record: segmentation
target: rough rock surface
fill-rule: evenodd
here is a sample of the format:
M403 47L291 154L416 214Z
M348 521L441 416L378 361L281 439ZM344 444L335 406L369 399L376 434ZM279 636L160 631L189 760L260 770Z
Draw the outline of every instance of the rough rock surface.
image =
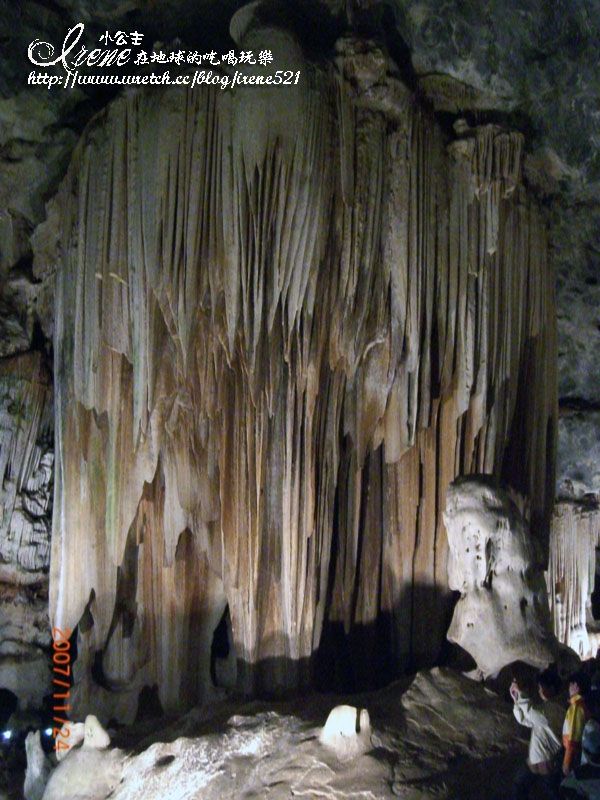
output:
M553 213L553 226L555 243L553 259L557 276L559 394L562 412L559 423L557 482L557 495L580 497L588 492L600 495L599 459L600 455L600 318L600 207L590 200L579 204L575 212L563 202Z
M115 791L122 776L124 754L117 749L100 750L93 748L76 748L64 758L52 773L44 792L42 800L64 800L64 798L77 798L77 800L102 800Z
M564 411L559 418L559 442L557 470L557 492L560 499L582 499L587 493L600 497L600 409L579 409Z
M444 517L449 543L448 577L450 588L460 592L447 637L470 653L484 676L496 675L502 667L516 661L523 661L539 667L545 667L554 660L555 645L551 631L548 604L540 551L529 531L527 524L507 494L482 477L469 477L456 480L449 487Z
M558 324L559 340L559 394L565 406L573 408L579 402L582 412L586 411L586 405L597 409L600 405L600 389L597 377L600 373L600 238L598 209L589 201L580 204L575 212L563 204L554 209L552 220L555 243L553 257L557 274Z
M52 691L52 674L48 654L51 643L51 634L48 617L48 595L47 584L20 586L2 583L0 587L0 686L13 692L17 697L21 708L40 708L45 695Z
M342 698L310 695L300 702L270 706L257 703L241 705L232 701L195 710L163 730L155 720L150 734L140 727L121 732L121 744L132 751L123 761L113 800L163 800L167 797L191 800L201 795L204 800L237 800L241 797L254 798L325 797L335 800L362 800L401 797L407 800L506 800L515 766L526 755L526 743L512 716L510 705L481 685L453 671L436 669L416 675L407 691L397 683L382 691L352 699L370 712L371 725L367 747L350 758L341 758L319 740L330 711ZM96 775L94 765L87 781L79 784L82 799L97 800L104 796L91 784ZM68 763L77 770L76 752L62 762L59 768L73 797L73 782L69 783ZM44 800L63 798L48 787ZM485 779L493 771L494 782Z
M41 744L40 731L35 732L31 731L27 736L25 742L27 765L23 790L25 800L41 800L52 769L52 765L50 761L46 756Z

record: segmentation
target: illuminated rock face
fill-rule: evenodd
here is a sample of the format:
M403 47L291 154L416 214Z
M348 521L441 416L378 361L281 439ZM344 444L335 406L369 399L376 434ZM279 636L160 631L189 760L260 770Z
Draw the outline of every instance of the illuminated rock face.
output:
M391 673L437 658L450 602L441 512L448 483L464 471L511 472L518 489L532 498L532 514L543 525L548 519L555 428L554 309L542 218L520 184L521 137L490 127L472 131L449 149L431 117L419 109L383 54L355 41L338 42L335 66L308 64L292 36L247 27L247 46L275 42L301 80L290 86L155 91L123 95L95 120L78 146L57 200L63 256L57 279L56 329L57 463L50 602L53 625L79 629L76 696L82 711L131 718L140 687L156 684L165 709L189 706L209 691L212 633L229 605L240 687L249 693L294 688L312 682L317 649L328 669L363 685L376 680L379 653ZM101 662L103 688L89 677Z
M551 629L546 588L539 550L531 537L526 523L516 506L505 492L493 487L492 482L482 477L456 479L449 488L444 518L449 540L448 581L450 588L460 593L448 633L448 639L460 645L472 655L484 676L495 675L504 666L518 660L542 667L551 662L554 656L554 640Z
M598 609L592 605L592 595L597 593L598 572L597 561L597 549L600 542L600 510L597 503L560 502L556 504L551 523L548 570L547 575L548 594L555 635L559 640L573 649L582 659L594 657L600 645L600 637L597 624L588 625L598 613Z
M113 792L119 783L123 769L124 755L121 751L114 749L100 749L83 747L74 749L63 759L50 776L41 800L58 800L62 797L78 797L87 800L98 800L106 797Z
M27 734L25 741L25 747L27 759L27 766L23 791L25 800L41 800L47 780L52 768L50 761L46 757L41 744L40 731L35 732L31 731Z

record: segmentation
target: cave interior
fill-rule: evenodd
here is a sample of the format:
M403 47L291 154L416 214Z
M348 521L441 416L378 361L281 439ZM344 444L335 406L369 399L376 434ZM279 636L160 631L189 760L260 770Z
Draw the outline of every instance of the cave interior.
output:
M0 0L0 379L0 728L24 732L57 717L56 668L65 665L68 721L100 720L85 740L161 720L181 720L203 708L226 720L234 702L318 704L317 697L360 697L348 758L364 758L363 745L387 703L406 721L435 705L449 686L464 699L487 686L502 701L510 672L592 660L600 643L600 226L599 7L590 0L470 3L403 0L225 0L101 0ZM462 769L447 766L460 738L439 733L446 786L413 797L457 797ZM391 779L366 771L398 797L413 780L396 752ZM26 800L58 799L60 762L50 783L26 784ZM183 771L181 796L193 798L199 786ZM129 778L117 789L115 797L137 798ZM165 749L159 765L167 773L177 756ZM123 774L113 756L105 774ZM263 734L276 737L262 711ZM228 797L221 786L202 796Z

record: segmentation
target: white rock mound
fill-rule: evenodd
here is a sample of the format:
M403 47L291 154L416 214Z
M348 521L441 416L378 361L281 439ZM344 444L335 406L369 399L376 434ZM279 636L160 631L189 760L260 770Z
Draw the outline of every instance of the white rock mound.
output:
M81 722L70 723L63 725L56 740L69 746L66 748L61 747L55 750L56 757L59 762L64 759L71 749L77 747L83 743L85 736L85 724Z
M333 708L328 717L319 737L321 744L334 751L340 760L351 758L366 752L371 749L371 733L370 718L367 709L361 709L348 705L340 705Z
M82 747L71 747L49 779L42 800L103 800L116 789L121 779L125 755L122 750L108 748L110 738L95 716L89 714L85 721Z
M84 740L83 747L89 748L100 749L107 748L110 744L110 738L108 734L94 715L88 715L85 721Z
M29 732L25 740L25 744L27 763L23 791L25 800L41 800L49 776L52 770L52 765L44 752L41 744L40 731Z

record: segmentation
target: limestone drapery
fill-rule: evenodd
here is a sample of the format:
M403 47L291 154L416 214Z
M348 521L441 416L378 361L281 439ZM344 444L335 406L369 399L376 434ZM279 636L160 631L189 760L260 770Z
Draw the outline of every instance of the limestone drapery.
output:
M48 618L48 576L51 534L53 463L53 404L52 375L41 352L29 352L0 359L0 686L18 699L21 709L41 707L45 696L52 691L52 676L47 655L51 640Z
M551 522L548 572L547 577L548 593L555 634L558 640L575 650L582 659L594 657L600 643L600 637L597 622L592 619L591 601L595 586L597 563L597 548L600 542L600 511L596 503L580 503L563 501L556 504ZM592 623L590 630L588 623Z
M191 656L192 641L204 650L228 602L243 688L249 691L302 685L310 680L310 660L321 643L327 649L339 633L359 643L374 634L393 670L434 659L444 638L449 599L446 572L447 547L441 517L447 486L456 475L473 471L501 475L531 499L532 517L543 531L551 507L556 420L554 303L543 220L520 183L522 137L487 125L445 149L443 134L398 81L388 75L367 90L345 78L343 53L335 69L304 63L298 86L154 91L121 96L90 126L79 145L60 193L63 262L57 283L56 329L57 479L51 577L52 623L73 628L88 610L80 653L104 652L105 677L112 688L156 683L167 707L191 702L210 686L206 656ZM371 670L368 654L353 650L357 680Z
M38 352L31 352L0 360L0 582L19 585L46 583L50 557L50 525L52 513L53 439L53 403L52 378L44 357Z

